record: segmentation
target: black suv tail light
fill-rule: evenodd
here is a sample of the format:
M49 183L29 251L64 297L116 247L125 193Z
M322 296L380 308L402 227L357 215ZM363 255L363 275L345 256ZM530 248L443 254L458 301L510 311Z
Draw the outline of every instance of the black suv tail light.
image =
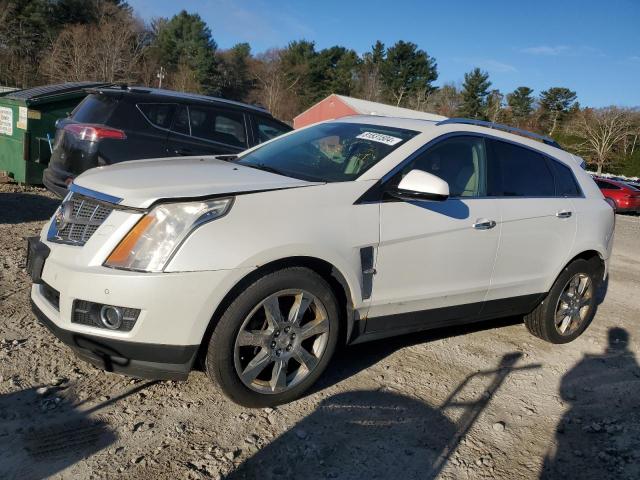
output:
M122 140L126 139L126 135L123 130L97 125L70 123L64 126L63 130L70 133L80 140L93 141L91 142L98 141L102 139L109 139Z

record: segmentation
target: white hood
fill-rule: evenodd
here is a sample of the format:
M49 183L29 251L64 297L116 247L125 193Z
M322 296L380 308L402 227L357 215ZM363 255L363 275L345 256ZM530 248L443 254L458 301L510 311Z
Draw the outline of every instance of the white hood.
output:
M143 208L160 199L201 197L210 195L268 190L316 185L314 183L283 176L221 160L211 157L179 157L131 161L118 164L90 169L75 179L73 184L121 199L120 205Z

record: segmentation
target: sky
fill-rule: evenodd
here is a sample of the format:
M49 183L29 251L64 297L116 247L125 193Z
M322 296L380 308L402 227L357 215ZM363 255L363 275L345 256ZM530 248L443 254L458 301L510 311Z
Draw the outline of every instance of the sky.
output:
M519 86L530 86L538 94L549 87L562 86L576 91L580 105L598 107L611 105L640 106L640 0L537 0L533 1L409 0L378 1L330 0L301 1L289 0L127 0L144 21L156 17L169 17L184 9L191 13L197 13L206 21L219 48L226 49L240 42L249 42L255 54L271 48L286 46L289 41L303 39L314 41L317 49L340 45L353 49L360 54L369 50L378 38L389 47L399 39L413 42L437 60L439 76L436 85L453 82L461 85L465 73L476 67L488 71L494 87L506 94Z

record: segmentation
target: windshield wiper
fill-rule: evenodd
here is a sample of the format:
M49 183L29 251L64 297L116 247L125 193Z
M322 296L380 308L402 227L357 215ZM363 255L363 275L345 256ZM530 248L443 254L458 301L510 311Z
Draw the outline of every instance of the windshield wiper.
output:
M253 168L261 170L279 175L284 176L289 176L276 169L270 166L263 164L250 164L246 163L248 164L242 164L242 165Z
M215 158L220 160L232 162L238 159L238 155L232 154L228 154L226 155L219 155L215 156Z

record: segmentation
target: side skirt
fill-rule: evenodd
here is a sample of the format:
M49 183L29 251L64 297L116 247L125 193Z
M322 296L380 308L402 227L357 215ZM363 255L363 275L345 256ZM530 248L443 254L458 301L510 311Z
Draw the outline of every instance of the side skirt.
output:
M358 320L354 326L352 338L349 344L356 344L389 337L433 329L466 324L517 315L529 314L547 293L541 293L515 297L427 310L374 317Z

